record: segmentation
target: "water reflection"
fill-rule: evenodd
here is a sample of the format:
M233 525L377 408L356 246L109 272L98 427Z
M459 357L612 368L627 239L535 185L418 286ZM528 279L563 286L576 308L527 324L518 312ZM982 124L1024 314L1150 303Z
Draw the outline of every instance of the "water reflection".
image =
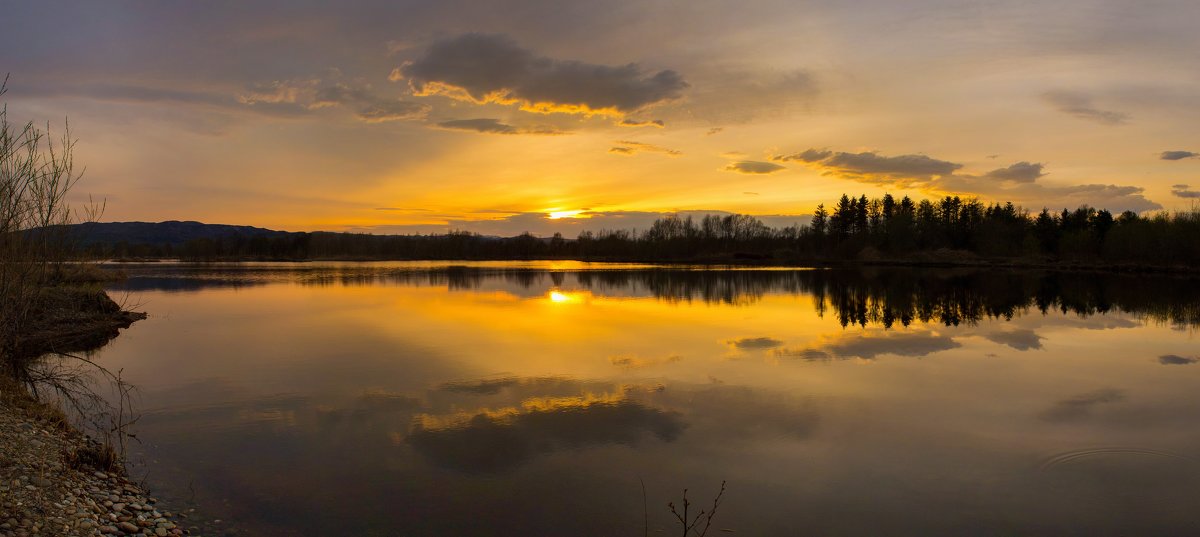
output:
M757 303L767 294L812 294L817 312L834 316L841 325L909 326L915 322L936 322L949 326L974 325L986 319L1007 319L1034 311L1044 314L1050 311L1090 316L1118 310L1181 326L1200 326L1200 304L1191 297L1200 296L1200 279L1188 277L967 269L772 270L761 269L705 270L698 268L635 268L618 270L595 264L569 270L450 265L390 266L294 265L241 268L232 272L222 265L130 266L131 279L113 288L132 291L196 291L208 288L240 287L285 282L311 286L357 286L388 285L440 287L453 291L501 290L522 298L545 297L556 303L579 302L583 297L566 289L577 289L609 297L652 297L670 303L702 303L747 306Z
M728 479L729 489L718 524L749 535L1179 534L1200 523L1183 499L1200 487L1200 434L1192 425L1200 415L1195 334L1197 283L1189 278L970 271L719 270L609 265L471 264L449 267L426 263L131 267L126 285L150 314L96 357L142 387L141 447L151 483L162 497L188 500L255 535L632 535L643 531L641 483L646 483L651 532L670 528L665 502Z
M417 451L439 465L469 472L493 472L519 465L540 452L606 444L621 444L636 446L647 433L664 442L674 441L686 426L678 413L650 407L623 394L562 398L533 398L522 401L519 407L507 407L446 416L423 414L417 417L406 439Z

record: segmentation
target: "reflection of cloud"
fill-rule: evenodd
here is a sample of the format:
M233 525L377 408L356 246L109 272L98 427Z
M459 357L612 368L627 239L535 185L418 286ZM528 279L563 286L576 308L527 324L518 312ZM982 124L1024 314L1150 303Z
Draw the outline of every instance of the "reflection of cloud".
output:
M1091 413L1093 408L1098 405L1119 402L1125 399L1124 393L1119 390L1108 388L1078 395L1055 403L1052 407L1041 414L1041 418L1047 421L1064 422L1077 420L1088 417Z
M740 350L747 350L768 349L782 346L784 342L768 337L745 337L739 339L726 341L726 343Z
M519 127L503 123L493 118L476 118L472 119L451 120L438 123L437 127L449 130L461 130L487 134L516 135L520 134L543 135L555 135L568 134L567 132L551 127Z
M1008 346L1014 349L1022 351L1033 349L1041 349L1043 337L1028 329L1017 329L1017 330L993 332L983 336L990 341Z
M502 389L516 384L520 381L515 377L507 377L503 378L470 381L448 382L441 385L439 389L443 391L458 393L465 393L487 395L498 393Z
M1163 365L1188 365L1200 362L1200 357L1186 357L1178 355L1163 355L1158 358L1159 363Z
M518 104L523 110L546 113L555 112L620 115L679 98L688 85L675 71L663 70L650 75L635 64L610 66L548 58L521 47L507 36L475 33L469 33L436 42L419 58L398 68L392 79L406 78L415 95L444 95L455 99L479 103Z
M784 170L786 167L770 162L742 160L730 163L723 170L747 174L768 174Z
M1165 151L1160 154L1160 159L1173 161L1200 157L1200 153L1190 151L1176 150L1172 150L1170 151Z
M1057 91L1044 94L1043 100L1059 111L1078 118L1092 121L1107 125L1119 125L1127 123L1129 118L1127 114L1119 112L1099 109L1093 106L1089 96L1074 92Z
M837 337L812 347L796 349L782 348L774 350L775 356L797 358L809 361L821 361L835 357L839 359L857 358L870 360L882 355L892 355L921 357L937 352L961 347L961 344L949 337L932 333L910 332L887 332L879 334L857 334Z
M609 361L615 366L627 369L634 369L647 367L678 362L682 360L682 357L677 355L671 355L664 358L642 358L637 356L627 355L611 356Z
M415 419L407 440L412 447L438 465L467 472L494 472L520 465L534 455L560 449L607 444L635 445L647 434L667 443L678 438L686 426L678 414L650 407L622 396L586 397L527 399L520 407L489 410L447 419L421 415Z

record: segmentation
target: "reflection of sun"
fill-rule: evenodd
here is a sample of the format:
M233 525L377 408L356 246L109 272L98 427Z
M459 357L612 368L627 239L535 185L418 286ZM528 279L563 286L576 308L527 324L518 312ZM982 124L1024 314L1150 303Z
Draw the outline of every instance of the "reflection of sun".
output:
M585 291L562 291L555 289L548 292L547 297L553 304L581 304L591 299L591 295Z
M562 211L553 211L548 213L550 219L574 218L578 217L578 215L584 211L580 210L564 210Z

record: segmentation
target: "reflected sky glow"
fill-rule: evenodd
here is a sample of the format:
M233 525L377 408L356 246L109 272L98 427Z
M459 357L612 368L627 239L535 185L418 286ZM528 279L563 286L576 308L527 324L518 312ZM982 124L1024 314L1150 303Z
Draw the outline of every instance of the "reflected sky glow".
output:
M333 268L286 266L255 272L189 267L131 267L127 286L152 317L125 332L97 357L109 367L123 368L142 389L144 455L151 478L166 496L187 497L192 479L199 505L262 535L375 529L411 535L523 535L569 530L574 535L632 534L641 528L640 477L653 506L664 504L685 487L702 492L727 479L731 486L720 524L750 534L959 534L988 527L1044 535L1080 528L1167 534L1197 522L1176 500L1199 486L1200 437L1191 426L1200 410L1191 281L961 272L670 271L598 266L550 271L499 265L431 270L424 263ZM398 513L373 500L386 496L412 506ZM652 525L667 528L670 514L651 509ZM471 522L454 515L469 506L484 507ZM223 282L190 287L183 280ZM913 516L933 508L939 517Z

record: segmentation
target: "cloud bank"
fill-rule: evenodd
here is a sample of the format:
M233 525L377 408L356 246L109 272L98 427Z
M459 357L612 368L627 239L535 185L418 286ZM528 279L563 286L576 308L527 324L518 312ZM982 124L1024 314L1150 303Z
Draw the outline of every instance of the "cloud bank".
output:
M415 96L442 95L455 99L477 103L517 104L522 110L543 113L562 113L622 115L680 98L688 85L679 74L669 69L650 74L634 63L618 66L609 66L542 56L520 46L506 35L469 33L452 38L437 41L419 58L396 69L391 78L395 80L406 79Z

